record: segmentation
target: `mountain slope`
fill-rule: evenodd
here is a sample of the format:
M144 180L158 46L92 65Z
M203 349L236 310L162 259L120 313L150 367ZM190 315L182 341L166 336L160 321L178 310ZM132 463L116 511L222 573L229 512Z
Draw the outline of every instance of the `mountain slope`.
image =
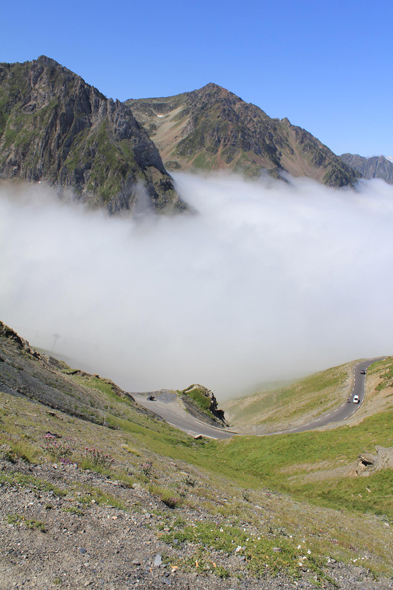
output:
M305 425L323 414L328 413L347 399L351 385L352 374L351 369L353 362L344 365L332 368L306 377L280 387L273 387L246 397L229 401L223 404L228 421L235 426L238 431L256 434L264 434Z
M114 427L114 416L118 418L131 418L137 422L161 419L138 405L130 394L124 391L109 379L103 379L96 375L92 375L80 370L73 370L65 363L50 356L42 355L33 348L13 330L0 321L0 390L10 395L26 398L87 421L109 427Z
M74 189L77 197L99 206L106 206L110 213L123 209L132 209L142 192L140 186L145 186L152 207L157 210L180 209L185 208L174 189L171 178L165 170L157 148L134 118L130 108L118 101L109 100L95 88L85 83L83 79L51 59L42 56L35 61L10 64L0 64L0 178L33 181L46 181L55 186Z
M106 380L72 371L66 365L40 355L11 329L0 323L0 488L1 492L0 557L5 587L97 587L118 590L131 586L161 588L226 590L241 586L253 590L276 590L297 585L307 588L386 590L391 587L392 563L392 476L393 438L391 426L392 412L382 408L359 424L326 431L263 437L242 436L223 442L192 439L144 411L122 390ZM373 366L370 399L382 388L391 398L393 374L392 357ZM76 411L67 399L106 418L105 424ZM30 390L34 378L38 387Z
M339 157L347 164L358 171L364 178L380 178L384 180L389 184L393 184L393 163L383 156L375 156L368 158L355 154L345 153Z
M258 107L243 100L227 90L214 84L209 84L199 90L165 98L139 99L125 101L130 105L137 120L145 126L158 147L167 168L174 170L194 168L212 170L228 168L252 176L258 175L263 168L275 176L285 171L297 176L308 176L331 186L353 185L360 175L336 156L333 152L304 129L294 126L286 119L272 119Z

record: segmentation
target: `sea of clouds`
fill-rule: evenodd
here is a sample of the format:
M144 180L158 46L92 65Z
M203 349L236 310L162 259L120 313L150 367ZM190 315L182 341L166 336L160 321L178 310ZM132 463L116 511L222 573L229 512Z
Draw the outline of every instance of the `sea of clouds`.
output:
M136 217L109 217L103 212L88 212L83 206L59 201L51 190L40 185L0 186L0 318L36 346L65 355L94 372L113 379L130 392L168 388L180 389L197 382L208 386L224 401L261 382L292 378L355 359L393 354L393 187L380 180L362 181L356 190L328 188L308 179L288 178L288 182L265 179L250 182L233 175L196 176L178 173L175 178L179 195L199 213L167 217L141 213Z

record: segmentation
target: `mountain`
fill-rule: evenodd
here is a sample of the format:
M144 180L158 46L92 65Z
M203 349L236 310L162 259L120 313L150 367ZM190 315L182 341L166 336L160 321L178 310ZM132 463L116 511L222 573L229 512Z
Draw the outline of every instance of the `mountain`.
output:
M137 120L146 128L158 147L166 167L170 170L200 169L205 170L230 169L252 176L259 175L264 168L275 177L286 171L295 176L307 176L331 186L353 185L360 175L318 140L302 128L292 125L288 119L273 119L257 106L245 102L239 97L218 85L210 83L201 89L165 98L133 99L125 101L131 108Z
M379 156L375 156L368 158L355 154L345 153L339 157L347 164L359 172L364 178L380 178L384 180L389 184L393 184L393 163L390 157Z
M118 101L109 100L95 88L89 85L80 77L48 57L42 56L36 60L22 63L0 64L0 178L33 181L45 181L54 186L74 189L77 197L96 206L105 206L111 213L124 209L132 209L142 192L140 186L145 187L152 206L157 211L187 208L174 190L172 179L165 169L158 151L146 132L135 119L130 108Z

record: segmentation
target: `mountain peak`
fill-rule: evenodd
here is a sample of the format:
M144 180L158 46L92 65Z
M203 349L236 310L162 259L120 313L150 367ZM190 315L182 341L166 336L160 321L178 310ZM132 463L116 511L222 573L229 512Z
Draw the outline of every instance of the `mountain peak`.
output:
M217 96L221 98L226 97L230 97L237 101L241 101L242 99L227 89L216 84L211 82L206 85L195 91L194 92L198 94L207 95L205 94Z
M43 55L42 55L37 58L37 61L39 61L39 62L46 66L60 66L60 64L55 60L47 56Z
M353 185L359 175L342 161L330 150L304 129L291 125L288 119L272 119L260 108L244 101L237 95L211 81L202 88L171 97L128 101L136 118L147 130L156 143L168 170L201 169L206 170L229 169L251 176L259 176L262 169L268 170L274 177L279 177L284 170L296 176L308 176L331 186Z
M96 89L88 84L79 76L43 54L37 60L16 64L8 64L6 68L0 68L0 102L3 107L0 118L0 178L25 180L35 182L43 180L57 187L72 187L76 197L96 206L106 207L111 214L123 209L130 210L139 207L140 195L139 184L142 179L145 188L147 201L156 211L173 210L184 210L185 206L180 200L165 169L157 148L137 122L129 108L120 102L108 99Z
M225 88L220 86L215 83L213 83L211 82L200 88L200 90L223 90L229 92Z
M340 156L341 159L360 173L364 178L380 178L389 184L393 184L393 159L381 155L381 156L364 157L357 154L345 153Z

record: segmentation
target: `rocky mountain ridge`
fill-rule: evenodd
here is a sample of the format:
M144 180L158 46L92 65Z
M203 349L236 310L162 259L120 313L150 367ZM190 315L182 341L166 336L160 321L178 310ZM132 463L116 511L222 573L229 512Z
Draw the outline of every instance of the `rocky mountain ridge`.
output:
M354 184L361 175L344 162L317 139L302 128L292 125L288 119L272 119L260 108L243 100L219 85L210 83L200 89L170 97L132 100L125 101L131 108L137 120L146 128L158 147L167 168L171 170L185 170L189 169L206 170L228 169L244 173L249 176L258 176L264 169L277 178L286 171L293 175L313 178L327 185L336 187Z
M368 158L355 154L345 153L339 157L347 164L358 171L363 177L368 179L375 178L379 178L385 180L388 184L393 184L393 163L390 158L382 156L375 156Z
M46 181L53 186L73 189L77 198L96 206L106 207L110 213L133 208L142 202L157 211L185 210L186 206L180 199L174 188L172 179L165 169L158 151L146 132L135 119L130 108L116 100L108 99L100 92L77 75L46 56L42 56L28 63L0 64L0 178L33 181Z

